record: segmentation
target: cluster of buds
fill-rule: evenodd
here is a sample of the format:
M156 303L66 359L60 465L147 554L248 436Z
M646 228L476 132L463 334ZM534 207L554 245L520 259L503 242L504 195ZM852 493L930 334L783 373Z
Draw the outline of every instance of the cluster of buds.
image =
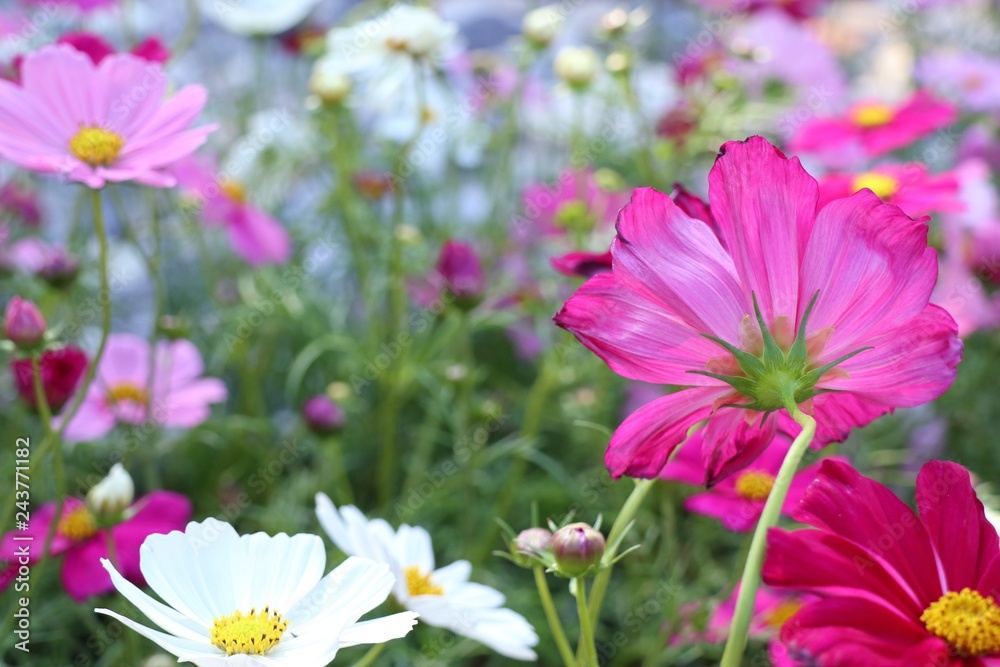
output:
M633 549L628 550L616 556L617 549L627 530L609 546L600 530L600 517L594 526L583 522L573 522L560 527L549 520L548 528L536 527L526 529L515 535L508 525L503 526L508 535L509 552L494 552L521 567L528 568L541 567L549 572L565 578L574 578L592 576L614 564Z

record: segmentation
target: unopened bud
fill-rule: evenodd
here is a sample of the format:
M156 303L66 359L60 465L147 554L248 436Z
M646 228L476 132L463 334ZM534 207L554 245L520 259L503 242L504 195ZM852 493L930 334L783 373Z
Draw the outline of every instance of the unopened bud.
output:
M36 306L31 302L16 296L9 302L5 312L3 327L4 335L21 349L31 349L37 347L43 340L47 326L44 318Z
M552 548L555 561L560 572L571 577L583 575L593 568L599 565L604 554L606 545L604 536L597 530L585 523L573 523L561 528L553 535Z
M335 62L326 59L322 59L316 62L308 83L310 92L326 103L335 104L344 101L352 91L353 85L349 76L340 69Z
M526 14L522 22L522 33L531 44L537 48L543 48L549 45L553 40L562 26L563 18L552 5L535 9Z
M320 394L311 398L303 405L302 412L303 419L311 430L320 435L328 435L341 430L344 426L345 418L343 410L328 395Z
M598 65L598 58L596 53L588 47L565 47L557 54L554 64L555 74L561 79L574 88L583 88L589 85L597 73Z
M134 484L132 478L119 462L112 466L105 478L88 491L86 500L88 508L95 514L99 516L112 516L119 515L132 504L134 497Z
M536 527L521 531L514 540L510 547L516 563L524 567L535 565L534 559L543 558L552 550L553 536L551 532L544 528Z

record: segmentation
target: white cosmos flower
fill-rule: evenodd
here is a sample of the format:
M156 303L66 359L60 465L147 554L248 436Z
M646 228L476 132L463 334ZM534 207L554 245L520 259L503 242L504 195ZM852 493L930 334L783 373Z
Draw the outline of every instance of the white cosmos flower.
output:
M267 35L281 33L300 23L321 0L201 0L201 9L207 17L228 31L242 35Z
M341 648L362 644L380 643L408 634L418 614L406 612L358 623L360 617L383 602L393 587L394 577L387 565L362 558L351 558L325 576L325 550L321 538L313 535L257 534L239 536L230 524L209 518L200 523L190 522L184 531L147 537L140 550L140 569L151 589L167 603L160 603L123 578L106 558L101 561L119 592L165 632L158 631L106 609L95 610L113 617L185 662L191 662L200 667L321 667L327 665Z
M318 520L337 547L348 555L359 556L387 563L397 577L392 593L403 607L419 613L421 621L478 641L502 655L519 660L536 660L537 656L531 647L538 644L538 635L523 616L502 606L505 600L503 594L492 588L468 580L471 572L470 562L462 560L436 569L430 536L425 529L404 524L396 532L382 519L368 520L354 505L337 509L327 495L320 493L316 495Z

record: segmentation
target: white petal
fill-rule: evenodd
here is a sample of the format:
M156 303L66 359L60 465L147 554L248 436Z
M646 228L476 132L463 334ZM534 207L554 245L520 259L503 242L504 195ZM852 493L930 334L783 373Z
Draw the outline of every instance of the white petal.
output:
M348 556L358 556L385 563L387 559L382 544L371 535L369 523L363 514L354 506L346 506L338 509L325 494L319 492L316 496L316 511L319 522L336 546Z
M440 568L433 572L432 577L434 583L444 588L447 593L455 587L467 582L471 573L471 565L468 561L460 560Z
M211 644L207 639L203 641L195 641L174 636L145 626L108 609L98 608L95 612L111 616L138 633L156 643L165 650L183 660L194 660L203 656L208 657L219 656L222 652Z
M288 612L298 601L315 587L322 577L326 559L325 550L322 539L315 535L303 534L292 536L282 533L272 536L262 532L241 537L242 557L245 563L245 579L241 588L236 591L237 609L245 611L251 608L259 609L266 605L283 614Z
M355 622L363 615L383 602L391 590L394 579L387 565L353 556L331 572L309 593L284 615L291 625L290 632L305 634L317 629L327 636L338 637L341 629Z
M363 644L372 644L381 643L405 636L417 622L418 613L407 611L380 618L353 624L341 631L340 644L341 648Z
M467 582L446 590L446 596L451 604L458 606L463 606L479 608L494 608L503 605L505 601L504 595L495 589L475 582Z
M426 530L420 527L414 527L404 524L399 527L397 534L397 545L399 557L405 566L418 566L423 573L430 573L436 568L430 535Z
M175 611L151 597L120 575L108 559L102 558L100 563L107 570L116 589L130 602L151 621L169 633L179 637L195 641L208 642L210 634L207 628Z
M529 648L537 645L538 637L533 628L522 615L508 609L497 609L483 612L472 628L467 631L458 633L480 642L500 654L517 660L537 660L535 652Z

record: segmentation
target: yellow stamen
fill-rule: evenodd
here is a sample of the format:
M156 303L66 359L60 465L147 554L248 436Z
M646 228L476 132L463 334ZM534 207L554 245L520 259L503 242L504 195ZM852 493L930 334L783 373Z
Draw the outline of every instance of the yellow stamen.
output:
M992 597L984 597L970 588L966 588L959 592L948 592L928 607L920 617L928 631L947 642L960 654L968 656L976 656L1000 652L1000 609Z
M414 566L404 568L404 572L406 579L408 593L410 596L431 595L440 596L444 594L444 588L433 583L431 579L430 573L423 573L419 567Z
M221 189L226 196L238 203L244 203L246 200L246 187L241 183L234 180L227 180L221 184Z
M852 191L857 192L865 188L869 189L882 199L886 200L896 193L899 187L899 181L891 176L883 173L873 172L867 172L856 177L852 184Z
M855 123L863 127L872 127L881 126L889 123L894 118L894 111L889 105L878 103L871 103L858 106L853 109L850 114Z
M64 514L59 523L57 529L59 534L69 539L76 541L80 541L88 539L93 536L98 532L93 515L85 506L79 506Z
M109 166L114 163L125 143L124 138L114 132L102 128L90 126L84 126L69 140L69 148L73 155L83 162L93 166Z
M265 606L259 613L253 607L248 614L238 611L230 615L214 619L211 631L211 643L231 656L235 654L264 655L280 641L289 624L281 615Z
M403 38L395 37L390 37L385 40L385 45L389 50L397 52L408 52L410 47L409 41Z
M134 402L144 404L148 403L148 397L146 389L140 386L130 382L122 382L110 386L107 391L107 398L108 402L113 404L126 401Z
M784 601L774 607L763 614L763 619L766 624L774 629L779 629L799 611L804 606L801 602L793 599Z
M767 499L775 483L775 477L765 472L757 470L748 470L741 473L737 479L735 484L737 493L744 499L756 501L763 501Z

